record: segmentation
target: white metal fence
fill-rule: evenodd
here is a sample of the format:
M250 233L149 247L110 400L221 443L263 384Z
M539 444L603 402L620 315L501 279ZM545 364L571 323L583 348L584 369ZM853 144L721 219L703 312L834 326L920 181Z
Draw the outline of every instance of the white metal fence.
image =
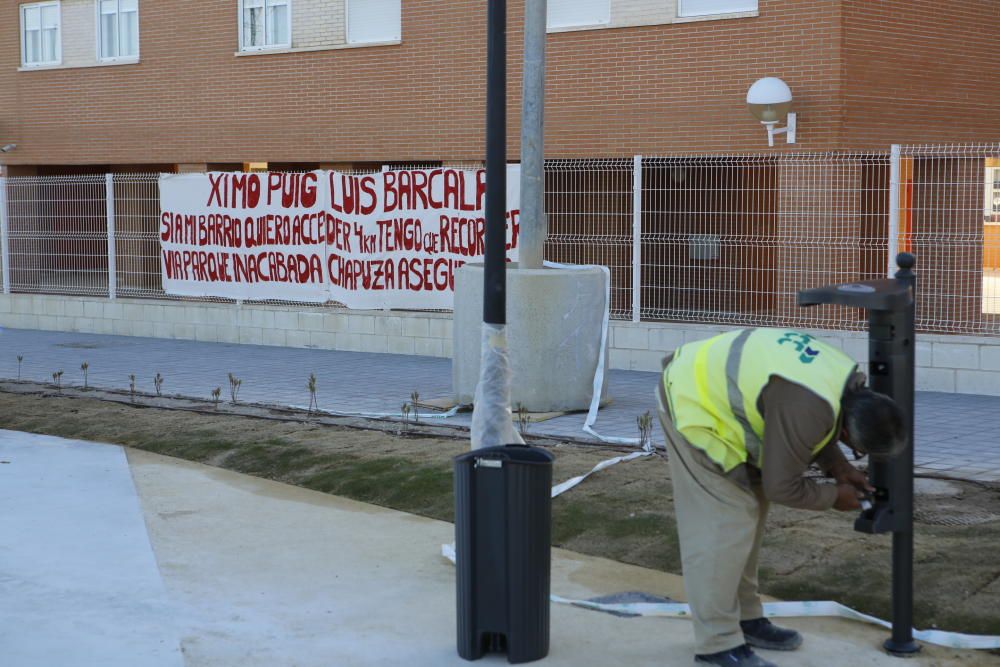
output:
M929 332L1000 335L1000 205L993 211L992 169L1000 170L1000 145L938 147L895 147L886 154L771 154L736 156L672 156L598 160L559 160L546 163L546 208L550 222L546 258L558 262L608 265L612 276L612 316L619 319L851 329L864 326L861 312L841 307L798 309L794 297L799 288L885 276L897 251L910 250L918 256L919 327ZM0 272L4 291L173 299L163 291L160 271L158 174L117 174L94 176L8 178L0 189Z

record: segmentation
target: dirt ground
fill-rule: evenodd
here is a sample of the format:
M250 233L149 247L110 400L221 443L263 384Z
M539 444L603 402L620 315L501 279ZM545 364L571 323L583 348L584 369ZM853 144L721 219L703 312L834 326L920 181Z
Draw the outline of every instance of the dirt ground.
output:
M306 420L304 415L247 406L215 408L189 401L138 397L134 405L126 395L47 388L24 383L0 383L0 428L113 443L205 463L434 518L453 519L451 458L468 450L467 435L441 428L412 428L403 434L395 424L353 421L351 426ZM916 540L916 626L982 634L1000 634L1000 485L922 479L918 481ZM770 516L762 559L762 591L787 600L835 600L883 618L890 616L890 536L868 536L853 531L854 514L814 513L775 507ZM666 458L659 455L604 470L554 501L553 540L555 546L675 573L681 572ZM559 482L589 470L600 461L623 453L621 449L541 440L555 455L554 479Z

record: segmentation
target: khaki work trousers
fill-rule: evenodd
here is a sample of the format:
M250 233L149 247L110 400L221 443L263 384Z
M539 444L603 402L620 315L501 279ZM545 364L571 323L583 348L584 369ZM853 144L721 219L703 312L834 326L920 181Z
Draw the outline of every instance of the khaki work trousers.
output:
M709 654L729 650L745 643L739 621L761 618L764 614L758 588L759 552L769 505L758 482L747 489L728 477L705 455L691 445L674 427L669 415L662 414L670 465L685 587L693 618L697 654Z

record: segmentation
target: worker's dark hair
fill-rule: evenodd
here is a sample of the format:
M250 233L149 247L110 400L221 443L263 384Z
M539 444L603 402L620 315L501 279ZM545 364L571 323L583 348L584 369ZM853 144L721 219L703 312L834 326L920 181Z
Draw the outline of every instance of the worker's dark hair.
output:
M854 449L864 452L876 458L892 457L900 453L906 444L906 427L904 413L897 403L888 396L872 391L867 386L846 391L843 401L844 425L847 432L848 444Z

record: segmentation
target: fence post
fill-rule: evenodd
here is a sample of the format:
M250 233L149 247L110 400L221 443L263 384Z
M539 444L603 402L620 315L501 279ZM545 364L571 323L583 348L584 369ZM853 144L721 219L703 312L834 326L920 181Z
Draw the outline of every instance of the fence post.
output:
M0 272L0 286L3 294L11 294L11 282L9 240L9 232L7 198L7 178L0 176L0 266L2 266L2 272Z
M896 259L899 248L900 198L901 148L899 144L892 144L890 158L889 199L888 242L887 274L888 278L894 278L896 270Z
M108 294L110 299L115 299L117 295L116 264L115 223L115 204L114 175L110 173L105 175L106 194L107 237L108 253Z
M641 318L642 258L641 234L642 230L642 193L643 189L642 176L642 155L635 155L633 163L633 221L632 284L632 322L639 322Z

